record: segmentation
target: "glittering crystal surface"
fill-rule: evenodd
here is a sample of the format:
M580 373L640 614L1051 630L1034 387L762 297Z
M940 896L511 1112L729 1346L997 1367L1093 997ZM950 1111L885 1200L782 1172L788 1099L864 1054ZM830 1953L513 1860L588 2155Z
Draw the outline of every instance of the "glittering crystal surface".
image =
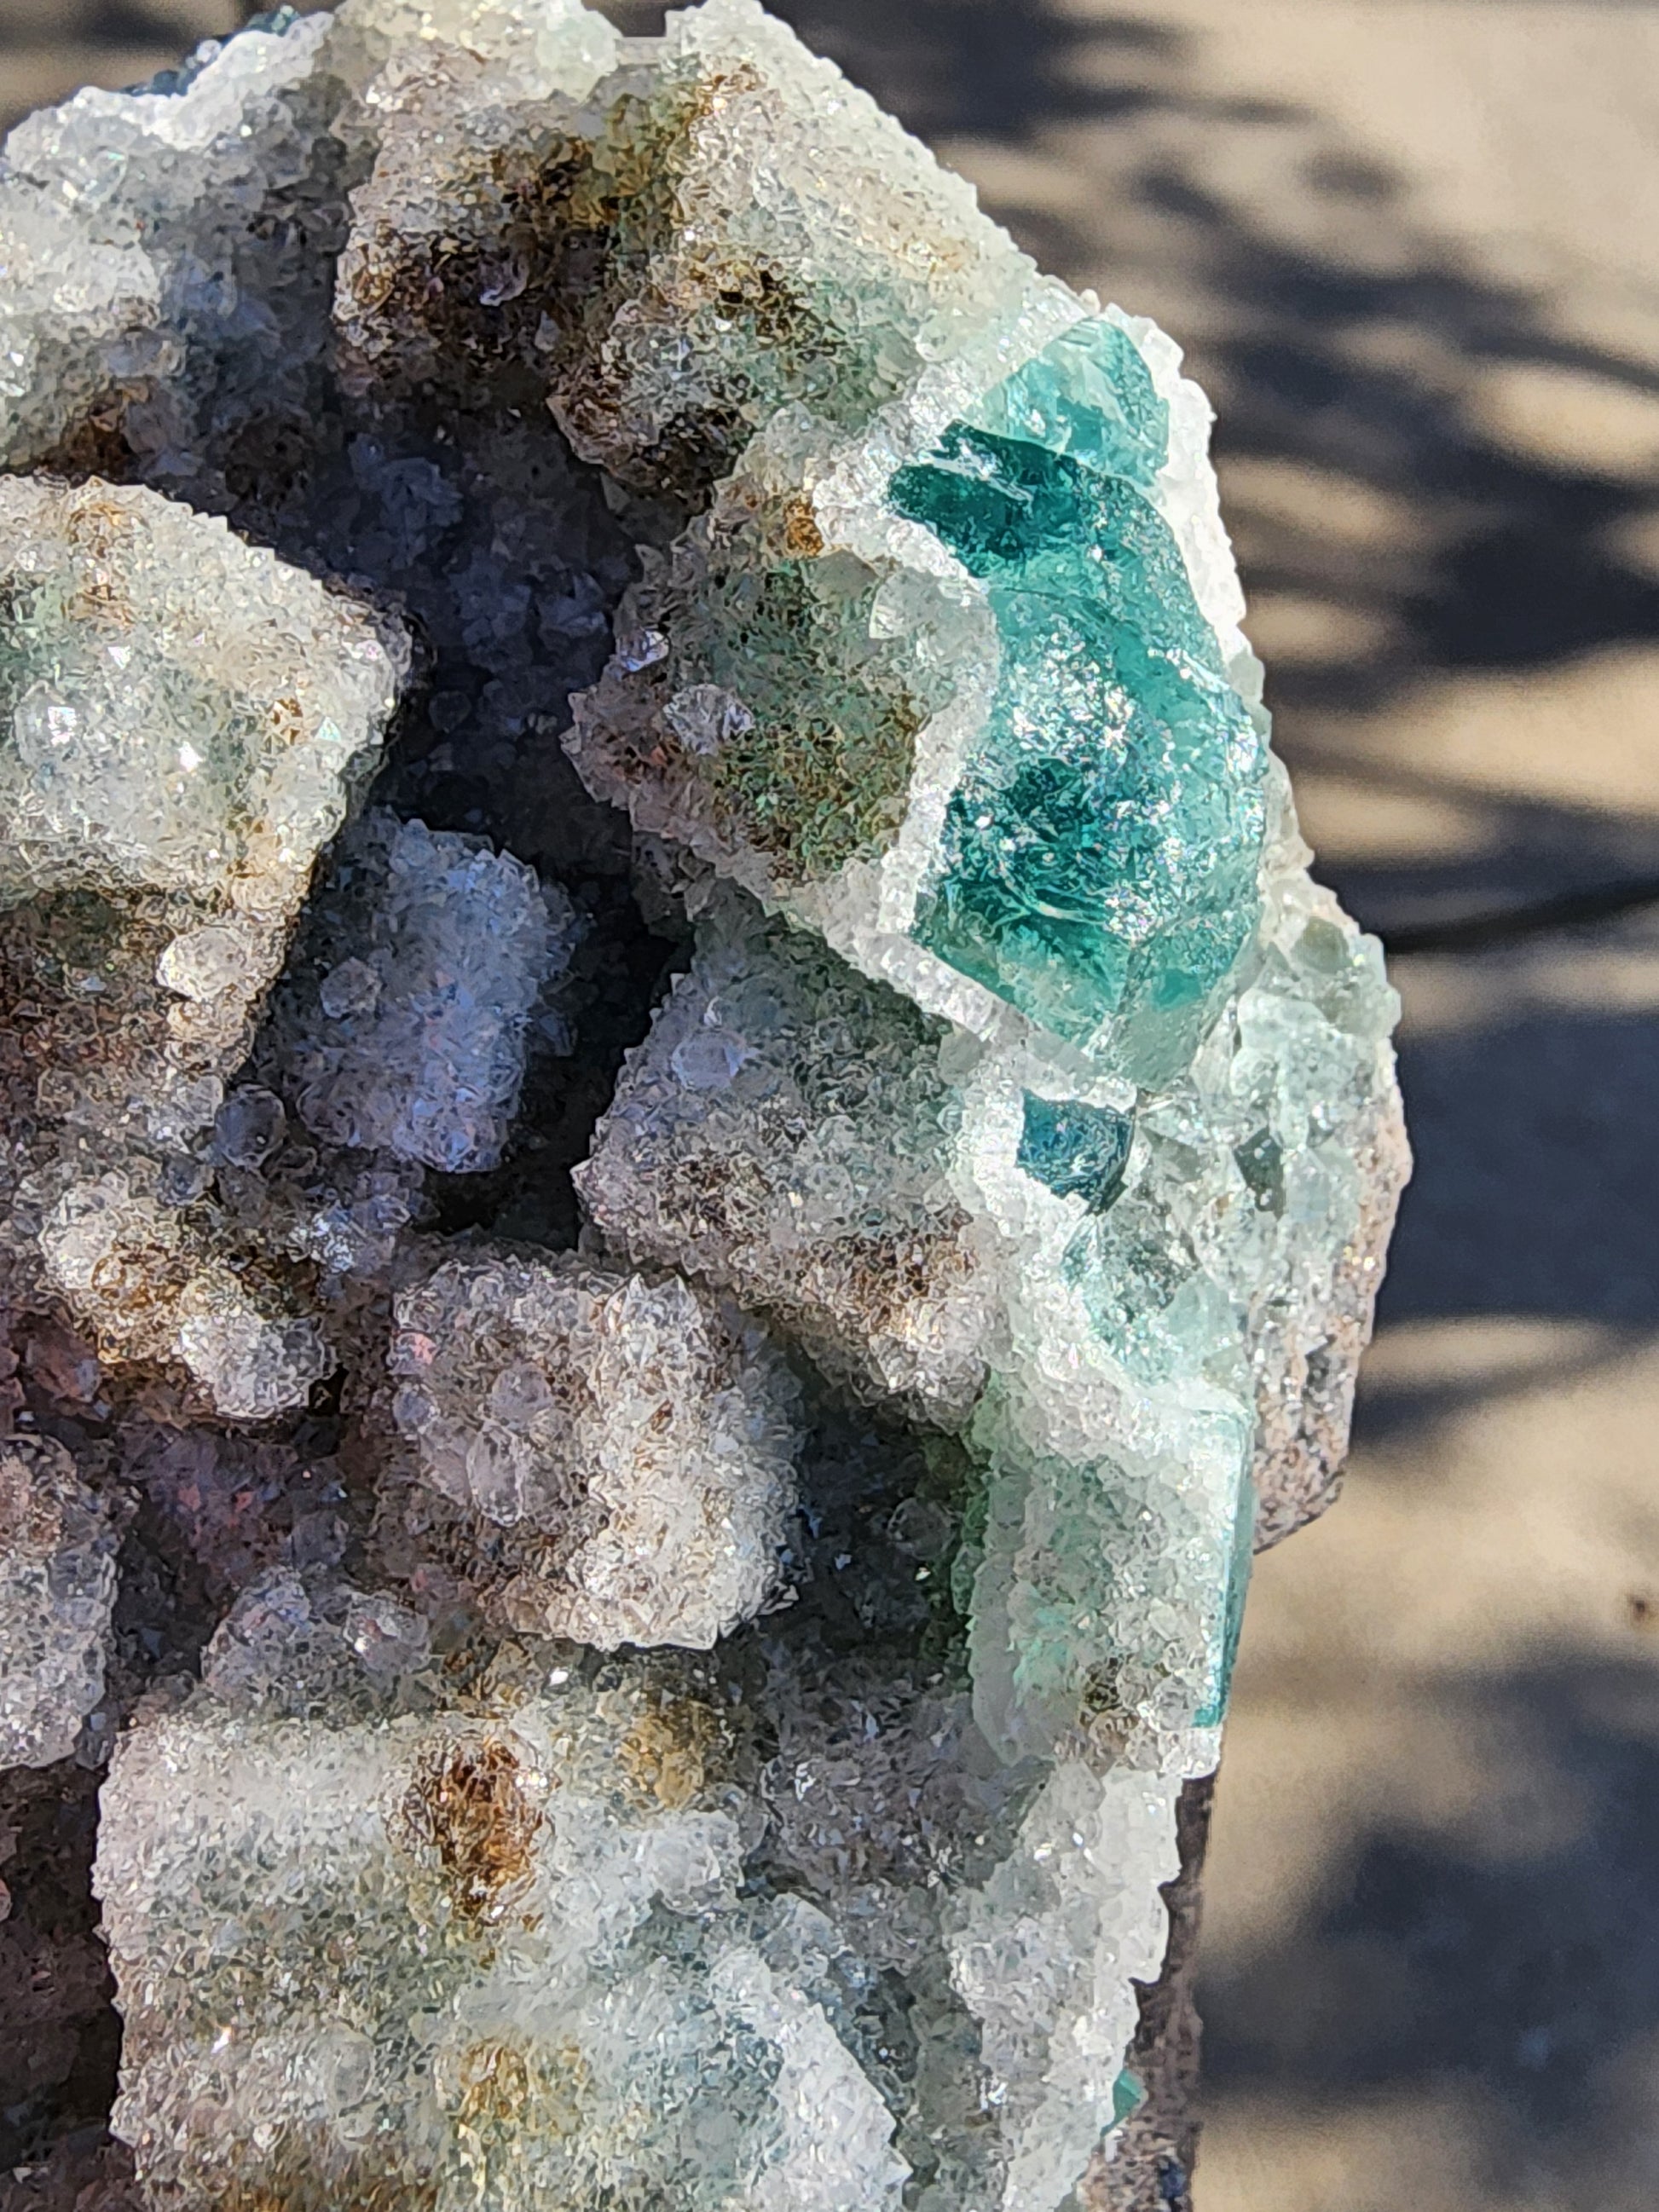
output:
M532 869L476 839L375 813L354 829L337 857L328 891L319 901L276 1030L284 1046L284 1074L303 1125L319 1139L349 1149L391 1152L409 1161L453 1172L495 1166L520 1100L530 1026L545 992L568 969L578 931L568 896L539 883Z
M70 1454L49 1437L0 1438L0 1765L45 1765L72 1752L82 1722L98 1703L104 1686L105 1653L115 1596L117 1537L106 1504L78 1479Z
M96 1873L125 2029L115 2125L155 2209L1061 2212L1112 2151L1140 1980L1158 1972L1181 1780L1214 1765L1251 1549L1316 1508L1334 1479L1404 1159L1379 952L1308 879L1206 460L1208 410L1161 332L1043 276L924 151L749 0L709 0L634 40L570 0L347 0L335 15L271 18L139 94L88 94L15 132L0 178L0 1101L1 1346L0 1418L1 1759L110 1760Z
M339 825L377 750L408 649L400 632L203 516L141 487L0 478L6 550L0 637L0 979L7 1128L0 1183L0 1245L21 1285L53 1291L113 1358L178 1363L220 1413L254 1418L295 1404L331 1364L322 1330L290 1290L173 1198L251 1042L257 1004L279 970L319 849Z
M787 1369L737 1313L722 1313L678 1276L659 1282L564 1261L527 1262L495 1255L447 1264L398 1300L391 1368L400 1381L392 1406L398 1430L413 1443L420 1479L471 1516L477 1573L494 1581L488 1604L512 1624L612 1650L624 1644L708 1649L774 1597L793 1495L792 1409L797 1392Z

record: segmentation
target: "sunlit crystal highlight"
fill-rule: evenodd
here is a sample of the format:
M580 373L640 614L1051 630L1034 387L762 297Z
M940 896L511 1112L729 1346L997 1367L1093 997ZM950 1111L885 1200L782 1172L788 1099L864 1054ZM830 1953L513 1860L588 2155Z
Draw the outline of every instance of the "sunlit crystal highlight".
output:
M793 1382L757 1330L674 1278L658 1282L564 1261L533 1261L502 1255L447 1264L397 1302L395 1422L414 1446L422 1480L473 1517L477 1573L491 1611L512 1625L613 1650L624 1644L708 1649L779 1595L781 1559L793 1502Z
M0 991L10 1015L5 1060L9 1157L0 1183L0 1240L22 1285L53 1291L115 1360L177 1362L222 1413L256 1419L295 1405L331 1364L319 1324L252 1255L240 1267L170 1195L170 1177L216 1119L228 1077L248 1052L255 1008L280 968L319 849L338 827L373 763L408 653L400 631L203 516L143 488L0 478L0 515L7 529L0 653Z
M580 933L569 899L509 855L495 854L483 841L376 813L364 819L336 856L329 884L313 906L302 973L295 978L280 1024L284 1075L303 1124L318 1138L351 1149L391 1152L412 1163L452 1172L477 1172L496 1165L519 1103L532 1027L546 994L568 967Z

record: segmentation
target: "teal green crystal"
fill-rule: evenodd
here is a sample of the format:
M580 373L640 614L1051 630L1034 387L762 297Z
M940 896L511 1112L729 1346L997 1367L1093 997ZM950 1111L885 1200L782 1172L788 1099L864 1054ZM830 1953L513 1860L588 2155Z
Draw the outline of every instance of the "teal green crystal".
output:
M1177 1729L1216 1726L1224 1712L1249 1577L1255 1506L1249 1415L1217 1394L1208 1407L1170 1407L1164 1431L1085 1462L1024 1453L992 1411L981 1431L992 1459L983 1534L974 1552L970 1640L977 1711L1006 1758L1021 1755L1078 1724L1117 1749L1144 1720ZM1176 1584L1164 1579L1170 1549L1186 1553L1189 1569Z
M1051 1101L1027 1093L1024 1097L1023 1126L1016 1164L1059 1197L1082 1196L1092 1214L1106 1212L1121 1188L1133 1134L1133 1115L1077 1101Z
M1225 673L1216 638L1199 611L1177 544L1146 493L1163 450L1157 407L1123 363L1128 341L1105 322L1079 326L1003 386L983 412L1011 430L952 424L930 460L897 471L889 495L898 513L929 526L987 587L1002 654L994 704L951 799L936 878L917 902L915 940L1060 1036L1145 1076L1167 1071L1171 1050L1146 1040L1162 1031L1190 1042L1251 935L1259 911L1256 877L1265 828L1266 742Z
M1218 1620L1211 1694L1195 1714L1194 1724L1200 1729L1219 1725L1226 1712L1239 1645L1255 1547L1256 1492L1249 1465L1242 1470L1232 1540Z
M1125 329L1104 319L1089 319L1073 325L1034 359L995 387L974 411L974 428L1069 456L1103 475L1121 477L1149 495L1169 453L1168 404L1158 396L1147 365Z
M1146 2100L1147 2093L1143 2083L1133 2071L1126 2068L1117 2076L1113 2091L1113 2127L1120 2126L1135 2112Z

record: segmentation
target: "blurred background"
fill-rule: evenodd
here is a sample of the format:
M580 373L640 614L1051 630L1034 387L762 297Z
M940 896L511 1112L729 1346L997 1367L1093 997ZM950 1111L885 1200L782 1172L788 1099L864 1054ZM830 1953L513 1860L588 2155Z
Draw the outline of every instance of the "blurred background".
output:
M1659 2201L1659 6L1631 0L774 0L780 11L979 185L987 204L1046 265L1166 325L1218 405L1220 477L1277 721L1322 875L1388 944L1404 1005L1401 1066L1419 1168L1405 1202L1340 1510L1258 1564L1218 1799L1202 1953L1206 2083L1198 2212L1650 2212ZM0 118L93 83L129 84L242 20L239 0L0 0ZM654 28L661 9L617 0L628 28Z

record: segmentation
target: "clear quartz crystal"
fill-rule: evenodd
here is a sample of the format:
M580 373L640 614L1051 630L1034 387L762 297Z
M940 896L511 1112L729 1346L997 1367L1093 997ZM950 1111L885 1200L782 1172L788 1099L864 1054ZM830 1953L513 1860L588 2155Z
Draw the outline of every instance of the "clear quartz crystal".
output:
M204 517L143 488L0 478L5 546L0 641L0 985L26 1046L3 1068L10 1153L0 1179L0 1249L24 1284L52 1290L113 1358L180 1364L221 1413L258 1419L295 1404L332 1364L319 1324L273 1280L238 1267L169 1197L169 1173L213 1124L306 896L314 855L338 827L376 752L408 653L402 633Z
M793 1380L757 1329L674 1277L658 1281L563 1260L529 1261L502 1255L448 1262L396 1304L394 1419L413 1446L422 1480L471 1516L491 1610L514 1625L613 1650L623 1644L709 1648L775 1596L793 1493Z
M390 1152L410 1162L452 1172L483 1170L497 1164L519 1102L532 1018L545 990L567 969L580 931L569 899L556 887L543 888L532 870L477 839L374 812L352 830L313 910L307 958L286 991L279 1029L285 1078L301 1121L316 1137L349 1148Z
M655 2199L720 2212L732 2203L897 2212L903 2170L890 2145L890 2116L824 2008L787 1972L797 1900L743 1895L742 1748L702 1676L632 1662L595 1674L507 1651L462 1704L449 1703L400 1607L338 1587L309 1591L293 1576L247 1592L207 1656L204 1686L182 1709L140 1728L120 1746L106 1792L97 1881L112 1952L131 2001L117 2130L143 2142L152 2187L191 2203L248 2189L309 2207L367 2192L377 2200L552 2208ZM824 1920L822 1973L833 1986L842 1944Z
M116 1586L115 1556L118 1540L105 1503L80 1480L68 1450L49 1437L19 1436L0 1439L0 1766L48 1765L72 1753L83 1723L102 1696Z
M201 1674L138 1701L105 1785L97 1880L125 2026L115 2126L155 2206L688 2207L694 2212L1051 2212L1099 2201L1142 1982L1158 1972L1181 1782L1213 1766L1250 1551L1319 1508L1334 1480L1405 1158L1379 952L1314 885L1268 732L1207 453L1209 410L1162 332L1042 275L930 155L750 0L707 0L636 40L572 0L346 0L336 14L272 18L136 96L90 92L14 132L0 181L0 504L7 526L0 631L0 1291L25 1314L66 1307L104 1359L117 1443L8 1550L26 1748L95 1705L114 1571L102 1466L137 1480L201 1601ZM399 701L369 812L349 823Z

